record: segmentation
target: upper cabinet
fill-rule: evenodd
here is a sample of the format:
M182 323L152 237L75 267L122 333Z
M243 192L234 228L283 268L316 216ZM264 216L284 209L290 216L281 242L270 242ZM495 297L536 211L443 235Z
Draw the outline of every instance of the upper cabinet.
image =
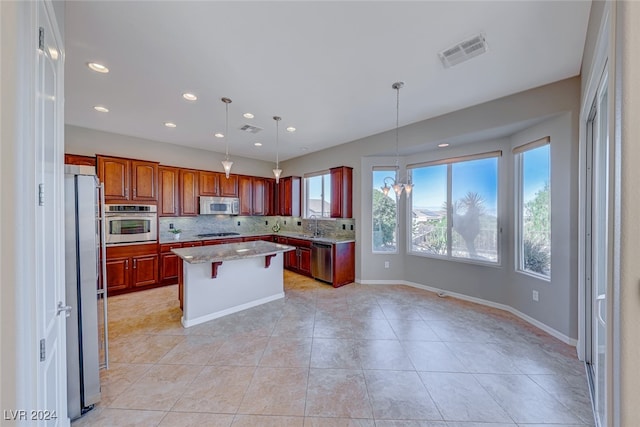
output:
M158 196L158 163L121 158L102 156L97 156L98 176L101 181L104 185L104 193L106 202L117 202L121 203L136 202L157 202Z
M278 208L276 214L286 216L293 216L297 217L301 216L301 177L284 177L286 178L281 178L278 187Z
M181 216L194 216L198 215L199 209L198 193L199 189L198 170L183 169L179 169L179 201L180 199L179 210Z
M330 205L331 215L332 218L352 218L352 168L344 166L330 169L331 185L331 201Z
M239 197L239 179L237 175L231 175L227 179L224 173L204 171L199 171L199 196Z
M220 173L218 178L219 188L219 196L226 197L239 197L239 179L238 175L230 175L228 179L224 173Z
M272 206L273 202L273 188L272 181L275 182L274 180L259 177L243 176L239 176L238 179L240 206L240 215L250 215L257 216L272 215L273 210Z
M159 216L179 216L179 169L174 167L159 166L158 170L159 176L159 199L158 212Z

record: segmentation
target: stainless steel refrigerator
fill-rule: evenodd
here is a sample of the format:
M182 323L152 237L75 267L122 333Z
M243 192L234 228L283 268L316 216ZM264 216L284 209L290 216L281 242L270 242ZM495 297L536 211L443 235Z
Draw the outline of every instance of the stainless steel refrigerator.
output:
M66 303L69 308L66 330L67 338L67 380L68 414L71 419L76 419L92 408L100 399L100 367L108 368L107 323L105 273L103 260L105 259L103 219L103 208L101 187L93 167L66 165L65 170L65 238L66 293Z

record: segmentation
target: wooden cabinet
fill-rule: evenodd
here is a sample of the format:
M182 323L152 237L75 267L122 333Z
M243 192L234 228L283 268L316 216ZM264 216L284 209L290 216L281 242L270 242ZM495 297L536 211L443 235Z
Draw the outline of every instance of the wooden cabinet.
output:
M65 153L64 157L64 161L66 165L70 165L89 166L96 167L96 158L92 156L85 156L81 155L69 154Z
M352 168L344 166L330 169L331 185L331 201L330 205L331 215L332 218L352 218Z
M239 197L238 184L238 175L230 175L228 179L224 173L220 173L218 176L219 196L226 197Z
M219 196L219 178L220 174L216 172L199 171L199 196Z
M182 245L183 248L203 246L204 242L202 241L191 241L187 242L184 242Z
M122 203L133 202L157 202L158 196L158 163L113 157L101 156L97 156L97 168L98 176L104 185L104 189L105 199L107 203L114 202Z
M159 262L158 247L154 244L148 244L144 245L131 245L108 247L107 252L106 266L107 274L107 289L108 295L113 295L133 291L139 288L148 288L158 284Z
M286 178L281 178L278 187L278 207L277 214L285 216L294 216L298 217L301 216L301 177L284 177Z
M270 216L277 215L276 206L276 186L275 179L265 178L264 210L264 216Z
M179 168L160 166L158 169L159 181L159 201L158 212L159 216L179 216Z
M337 243L333 245L332 253L333 259L333 287L339 287L354 282L355 278L355 242L347 242L343 243Z
M296 251L291 251L284 253L284 266L288 269L307 276L311 276L311 241L292 238L288 238L278 237L278 242L281 243L296 247Z
M180 199L179 208L180 216L194 216L198 215L199 208L198 199L199 190L198 171L189 169L179 169L179 201Z
M205 246L212 245L216 245L230 243L235 243L242 242L244 238L238 237L234 238L214 239L202 241Z
M274 242L274 236L270 235L265 235L261 236L255 236L243 237L242 240L243 242L256 241L263 241Z
M271 199L269 197L266 190L266 179L264 178L247 176L238 176L238 189L240 204L239 214L247 216L260 216L267 215L267 206Z
M182 266L182 260L176 255L171 252L171 249L182 248L182 243L173 243L171 244L160 244L160 263L159 280L161 284L174 284L178 282L179 271Z

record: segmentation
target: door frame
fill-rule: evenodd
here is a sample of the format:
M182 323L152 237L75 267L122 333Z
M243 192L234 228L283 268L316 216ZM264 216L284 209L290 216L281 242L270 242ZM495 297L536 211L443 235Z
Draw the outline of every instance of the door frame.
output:
M39 125L36 116L36 85L38 61L38 28L43 20L48 19L61 49L63 45L52 0L39 0L35 2L0 2L2 69L0 111L2 119L2 156L0 182L3 197L0 203L0 216L4 224L12 224L4 231L0 249L1 256L0 265L3 279L0 303L0 314L3 326L0 337L3 343L3 353L0 357L0 370L2 377L0 394L4 410L25 411L23 418L17 420L17 425L34 425L29 418L30 411L42 410L40 403L45 393L41 385L45 383L38 376L40 371L39 343L41 332L39 326L43 314L38 303L39 285L33 265L38 248L39 239L35 231L38 184L36 180L36 130ZM60 223L55 232L56 245L63 249L64 213L62 199L54 200L62 194L62 176L50 184L49 194ZM60 159L60 171L62 171L64 144L64 127L63 96L56 101L58 129L56 146L52 148ZM52 282L64 290L64 258L56 260L58 275ZM65 404L56 413L59 425L68 425L65 391L63 398ZM55 350L64 355L67 350L63 334ZM63 67L56 82L63 94ZM62 383L66 389L66 366L63 366ZM38 10L44 8L44 17Z

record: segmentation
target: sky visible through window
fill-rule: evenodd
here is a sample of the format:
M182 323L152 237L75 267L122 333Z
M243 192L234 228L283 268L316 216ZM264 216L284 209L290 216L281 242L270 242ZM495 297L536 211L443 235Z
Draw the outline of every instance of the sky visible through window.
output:
M549 180L550 175L549 172L550 161L549 163L550 145L546 145L526 152L525 161L523 161L523 202L525 203L533 199L538 191L544 188L544 186Z

